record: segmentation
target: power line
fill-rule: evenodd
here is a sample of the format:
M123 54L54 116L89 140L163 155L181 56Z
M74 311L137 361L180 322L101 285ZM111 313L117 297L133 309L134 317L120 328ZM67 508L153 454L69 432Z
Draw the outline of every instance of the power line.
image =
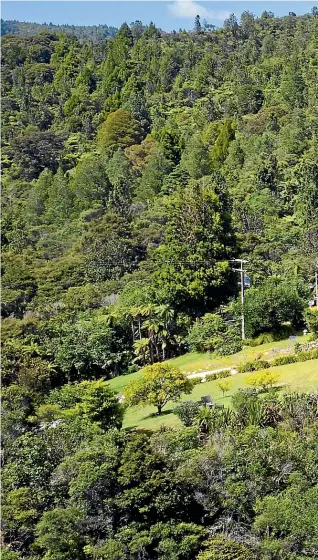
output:
M214 264L220 262L233 262L237 259L229 259L224 258L222 259L214 259L196 260L176 259L178 260L167 259L159 261L153 261L157 264L163 264L161 263L170 264ZM91 261L95 264L103 266L117 265L122 264L122 265L137 264L144 262L143 260L127 262L128 261L112 260L106 261Z

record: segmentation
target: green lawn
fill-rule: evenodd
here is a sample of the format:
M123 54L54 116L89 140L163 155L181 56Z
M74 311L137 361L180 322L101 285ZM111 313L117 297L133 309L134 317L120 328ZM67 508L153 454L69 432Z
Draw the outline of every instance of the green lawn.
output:
M234 355L217 358L213 358L208 354L202 354L190 353L170 361L184 372L197 372L226 367L234 367L238 364L260 357L267 359L291 345L289 339L279 342L266 344L252 348L246 347L240 352ZM312 391L318 389L318 360L313 360L273 368L280 376L279 384L283 390L295 390ZM179 420L171 411L176 404L168 402L160 418L155 413L155 408L151 406L141 407L131 407L127 409L124 421L124 428L137 427L147 429L156 429L163 425L168 426L179 426ZM244 379L253 373L242 373L231 376L231 391L224 398L215 381L197 384L190 395L185 395L182 400L193 400L198 401L203 395L210 395L214 401L229 405L231 395L240 388L246 386ZM142 376L142 370L132 374L115 378L109 382L114 390L122 392L127 383ZM298 337L298 341L305 342L309 336Z
M280 351L290 348L293 349L294 344L287 339L282 341L274 342L269 343L254 347L245 347L239 352L233 355L216 358L207 353L203 354L195 353L189 353L171 360L171 362L182 370L190 373L195 371L197 372L216 369L224 367L234 367L239 364L259 358L266 359L271 359L275 354L279 355ZM302 343L306 342L310 338L310 334L305 336L298 336L295 341Z
M310 391L318 390L318 360L310 360L312 361L302 362L271 368L268 371L274 370L281 375L279 383L283 391L293 390ZM124 424L125 428L135 427L147 429L156 429L163 425L168 426L176 426L180 424L179 420L171 411L175 404L169 402L164 409L164 413L159 418L155 413L155 408L151 406L141 407L143 408L132 407L128 408L125 415ZM230 378L231 384L231 390L224 398L215 381L213 381L197 384L190 395L184 395L182 400L192 400L199 401L202 396L206 395L210 395L214 401L225 404L226 406L230 404L230 396L239 389L247 386L244 380L254 373L243 373L234 375Z

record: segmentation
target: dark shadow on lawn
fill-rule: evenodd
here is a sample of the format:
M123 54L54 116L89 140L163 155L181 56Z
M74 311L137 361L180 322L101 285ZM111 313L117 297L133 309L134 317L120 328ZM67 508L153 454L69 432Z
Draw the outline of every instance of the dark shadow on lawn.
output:
M156 412L150 414L143 419L150 418L161 418L169 414L173 413L173 409L169 408L171 409L163 410L160 415Z
M275 394L278 393L289 386L289 384L283 384L282 382L282 384L275 386L272 387L268 389L259 389L255 394L267 396L273 395L277 395Z

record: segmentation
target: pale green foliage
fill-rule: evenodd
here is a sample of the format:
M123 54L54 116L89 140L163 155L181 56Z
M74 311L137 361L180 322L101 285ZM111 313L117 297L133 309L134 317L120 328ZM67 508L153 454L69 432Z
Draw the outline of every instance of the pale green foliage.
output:
M221 536L212 539L204 543L207 549L203 551L197 556L198 560L256 560L256 557L242 544L233 540L231 540Z
M249 376L244 379L245 383L253 387L261 387L264 391L271 387L278 382L280 375L281 374L265 370L256 374Z
M121 147L125 148L126 147L136 143L139 138L140 140L140 132L138 123L128 112L123 109L118 109L118 110L110 114L100 127L98 133L98 146L101 152L103 152L109 149L115 149Z
M231 383L229 380L225 379L223 380L221 379L216 382L218 388L222 391L223 397L225 393L231 390Z
M140 405L154 405L158 410L159 415L164 407L169 401L177 401L183 393L188 394L192 391L193 384L179 369L166 363L162 364L158 363L151 366L147 366L144 370L143 376L140 380L130 383L125 390L125 402L131 406Z

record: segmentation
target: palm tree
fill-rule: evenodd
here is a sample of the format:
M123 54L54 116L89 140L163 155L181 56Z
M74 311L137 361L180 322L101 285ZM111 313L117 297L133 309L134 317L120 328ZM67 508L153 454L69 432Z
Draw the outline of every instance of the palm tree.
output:
M143 338L134 342L134 351L136 355L136 357L134 361L138 361L141 360L143 366L150 362L149 361L150 357L150 340L147 338Z

